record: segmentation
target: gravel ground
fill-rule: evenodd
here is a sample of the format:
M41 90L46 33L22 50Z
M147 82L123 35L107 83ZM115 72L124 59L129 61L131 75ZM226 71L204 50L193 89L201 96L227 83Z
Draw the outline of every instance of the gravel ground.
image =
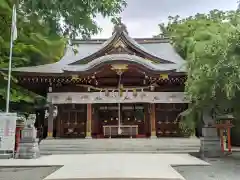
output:
M6 167L7 168L1 167L0 170L0 180L43 180L44 178L58 169L60 168L58 167L20 167L22 168L16 167L10 167L12 168Z
M223 158L211 159L207 159L205 160L211 164L211 166L185 166L173 167L187 180L240 180L240 153L234 153L234 154Z

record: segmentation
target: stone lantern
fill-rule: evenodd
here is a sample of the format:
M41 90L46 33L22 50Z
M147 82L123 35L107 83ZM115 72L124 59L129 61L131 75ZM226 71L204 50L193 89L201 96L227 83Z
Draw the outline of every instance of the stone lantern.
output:
M37 136L37 131L34 126L35 121L36 119L36 115L34 114L30 114L26 120L24 128L22 129L21 138L18 150L16 156L16 158L23 159L34 159L39 157L40 155Z

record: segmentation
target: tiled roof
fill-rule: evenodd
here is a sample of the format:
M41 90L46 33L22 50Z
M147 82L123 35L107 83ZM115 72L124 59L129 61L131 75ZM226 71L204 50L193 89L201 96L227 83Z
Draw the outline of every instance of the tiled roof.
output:
M75 45L69 46L67 47L65 55L60 59L60 61L55 63L31 67L22 67L13 69L13 71L20 72L24 72L47 73L63 73L64 69L68 69L72 66L69 64L74 64L76 68L76 62L80 62L83 59L99 51L109 45L117 35L115 32L109 39L96 39L86 41L80 40L75 41ZM128 42L132 44L143 52L170 63L167 63L173 65L166 65L178 71L185 71L184 66L185 62L176 52L171 44L166 39L154 38L138 39L134 39L128 36L125 32L121 32L123 37L127 39ZM159 65L153 65L155 71L160 71L167 67L159 61ZM82 64L78 64L78 69L84 70L84 67L90 67L90 65ZM99 58L102 60L106 57L106 61L110 61L109 56L103 56ZM112 59L116 59L120 55L116 54L111 56ZM126 58L129 59L130 55L126 55ZM96 62L102 62L97 58ZM74 49L78 51L74 51ZM140 59L140 57L137 58Z

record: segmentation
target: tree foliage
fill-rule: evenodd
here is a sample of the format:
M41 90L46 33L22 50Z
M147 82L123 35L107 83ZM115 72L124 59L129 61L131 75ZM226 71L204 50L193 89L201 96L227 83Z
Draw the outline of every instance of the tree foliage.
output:
M126 6L125 0L65 0L19 0L19 3L24 12L25 16L37 16L42 18L40 19L47 23L53 32L57 32L63 35L71 38L75 38L77 36L82 36L83 38L90 37L91 34L95 34L101 29L97 25L94 19L99 13L104 17L108 16L114 18L121 12L123 7Z
M43 64L56 62L63 56L68 37L69 38L74 38L77 36L88 37L92 34L96 33L100 30L93 18L98 14L115 17L122 9L126 4L124 0L62 0L0 0L0 68L7 68L9 60L10 32L11 27L12 9L14 3L17 4L17 21L18 37L14 44L13 52L12 67L29 66L33 66ZM26 90L24 90L15 83L12 83L11 94L11 102L34 102L35 95L31 95L31 93ZM6 97L6 74L1 73L0 80L0 101L3 102ZM2 103L0 103L0 109L3 109Z
M12 63L12 67L29 66L55 62L62 56L64 51L65 47L66 40L57 34L55 33L51 33L50 28L43 22L36 20L31 22L23 16L21 9L18 9L17 19L18 37L17 41L14 42L13 50ZM0 0L0 64L0 68L7 68L9 61L10 39L11 20L12 14L12 10L13 2L6 0ZM13 80L11 91L11 102L27 102L31 103L34 102L35 95L20 87ZM2 72L0 80L0 97L2 103L5 100L6 96L7 75ZM2 109L6 108L1 102L0 107Z
M174 17L169 17L169 22L166 24L160 24L159 26L163 34L171 38L173 44L180 55L186 60L187 74L188 77L185 90L192 103L192 105L188 112L199 112L206 108L213 109L215 114L221 114L226 113L229 109L237 111L236 103L239 99L240 81L240 11L229 11L225 12L217 10L213 10L207 14L199 14L183 19L178 16Z

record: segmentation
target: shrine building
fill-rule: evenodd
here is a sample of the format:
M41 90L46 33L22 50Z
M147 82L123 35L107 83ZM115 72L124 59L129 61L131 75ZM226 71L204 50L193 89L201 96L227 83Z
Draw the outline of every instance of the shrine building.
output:
M49 139L53 136L59 138L130 138L165 137L177 137L181 136L178 115L187 108L188 102L184 96L184 84L186 79L185 66L185 61L177 54L167 38L133 38L128 35L125 25L121 24L115 27L111 37L107 39L75 40L72 45L67 47L65 54L60 61L52 64L48 64L31 67L22 67L13 69L13 74L18 80L18 84L23 87L40 95L47 97L49 107L47 120L37 120L37 126L43 126L47 128ZM55 118L53 112L57 107L57 114Z

